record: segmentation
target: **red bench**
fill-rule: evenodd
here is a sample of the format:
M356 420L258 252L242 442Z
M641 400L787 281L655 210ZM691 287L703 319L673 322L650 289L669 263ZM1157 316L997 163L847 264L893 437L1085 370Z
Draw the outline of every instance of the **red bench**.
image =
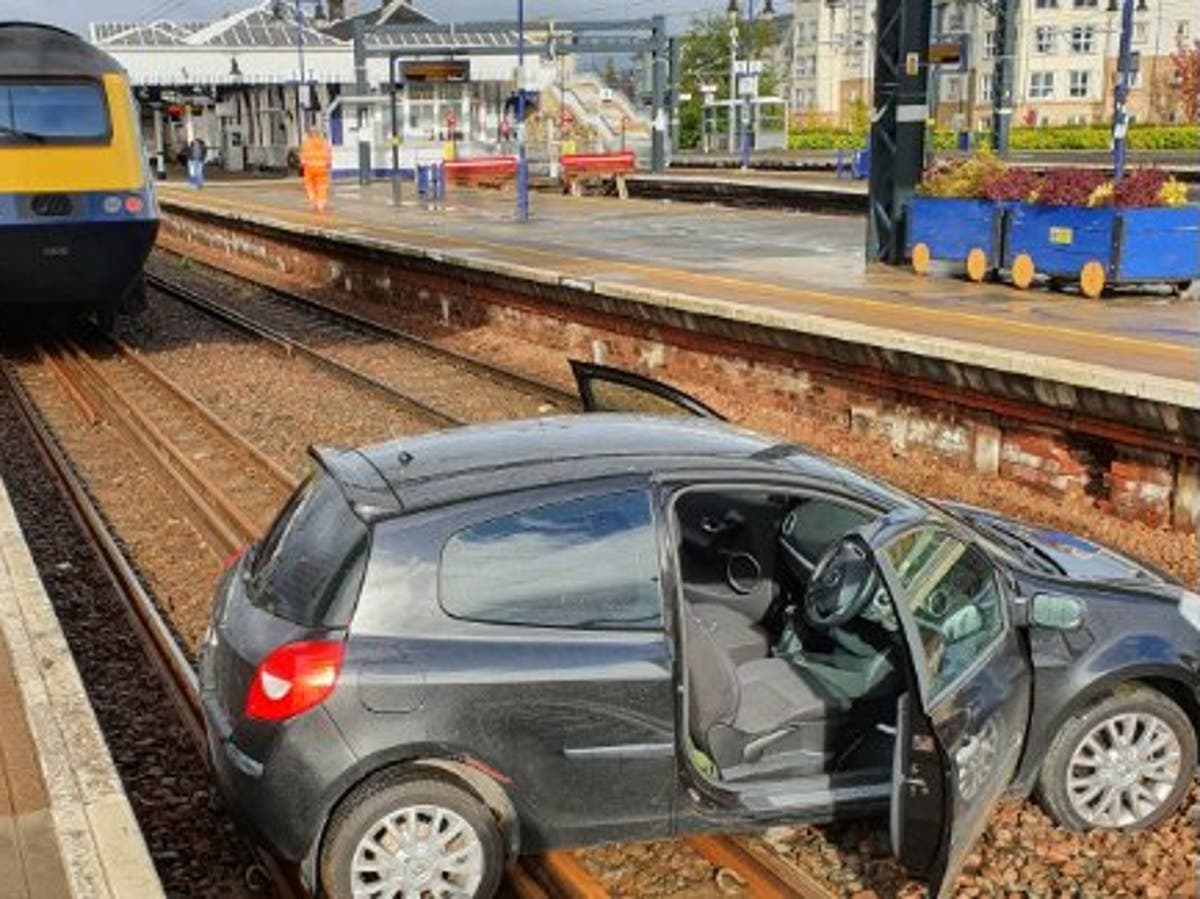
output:
M500 186L515 179L517 171L517 156L488 156L452 160L444 163L444 173L447 183L457 183L473 185Z
M561 158L563 183L566 190L574 196L579 196L582 192L582 184L585 180L592 179L615 180L618 195L623 199L627 197L625 176L635 170L637 164L633 150L609 153L564 154Z

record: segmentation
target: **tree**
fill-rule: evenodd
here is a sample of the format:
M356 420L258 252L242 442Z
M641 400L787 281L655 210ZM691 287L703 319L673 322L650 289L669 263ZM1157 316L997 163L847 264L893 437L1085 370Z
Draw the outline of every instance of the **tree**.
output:
M1196 40L1190 48L1181 43L1179 47L1170 57L1175 69L1175 85L1179 89L1184 121L1188 124L1197 124L1200 120L1200 40Z
M602 76L602 80L605 85L612 89L620 89L621 85L621 77L618 71L613 57L610 56L605 59Z
M713 98L726 101L730 94L730 25L727 16L714 13L695 20L683 39L681 54L681 91L692 98L680 107L680 146L694 149L700 142L703 111L702 84L714 86ZM738 45L740 58L746 58L746 48L750 46L750 58L764 60L774 36L771 22L760 18L755 21L753 31L743 18L738 21ZM760 94L772 94L779 78L770 65L765 65L759 80Z

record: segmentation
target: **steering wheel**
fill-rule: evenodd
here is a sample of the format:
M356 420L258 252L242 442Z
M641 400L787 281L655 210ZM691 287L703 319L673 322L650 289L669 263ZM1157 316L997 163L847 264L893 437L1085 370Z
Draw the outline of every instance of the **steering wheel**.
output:
M844 625L859 615L874 598L879 588L879 577L873 560L860 544L850 541L839 541L828 549L814 570L803 600L803 613L807 623L818 630L827 630Z

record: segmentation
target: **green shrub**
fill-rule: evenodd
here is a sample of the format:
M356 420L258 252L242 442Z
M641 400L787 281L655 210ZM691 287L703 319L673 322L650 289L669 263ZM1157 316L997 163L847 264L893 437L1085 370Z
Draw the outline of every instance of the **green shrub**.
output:
M1111 129L1105 125L1078 126L1014 127L1010 134L1010 149L1017 151L1068 151L1072 150L1103 151L1110 149ZM1128 148L1138 150L1200 150L1200 127L1192 125L1134 125L1129 130ZM807 128L793 130L789 135L788 147L792 150L851 150L865 148L867 140L866 132L853 129ZM940 151L957 149L958 133L950 130L938 130L933 133L933 148ZM987 145L991 136L985 133L972 134L972 147Z
M789 150L854 150L866 148L867 136L865 132L848 129L816 128L807 128L793 131L789 134L788 144Z

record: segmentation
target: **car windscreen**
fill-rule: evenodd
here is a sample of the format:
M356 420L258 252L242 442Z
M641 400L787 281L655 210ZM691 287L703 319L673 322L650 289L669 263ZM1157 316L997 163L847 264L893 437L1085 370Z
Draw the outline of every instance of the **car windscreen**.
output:
M303 626L330 626L343 623L341 613L361 585L368 543L368 529L352 510L335 481L326 475L318 473L302 484L272 526L254 557L249 575L248 594L251 602L268 612Z
M0 81L0 142L22 141L39 142L107 142L111 132L105 95L99 83L91 81Z

